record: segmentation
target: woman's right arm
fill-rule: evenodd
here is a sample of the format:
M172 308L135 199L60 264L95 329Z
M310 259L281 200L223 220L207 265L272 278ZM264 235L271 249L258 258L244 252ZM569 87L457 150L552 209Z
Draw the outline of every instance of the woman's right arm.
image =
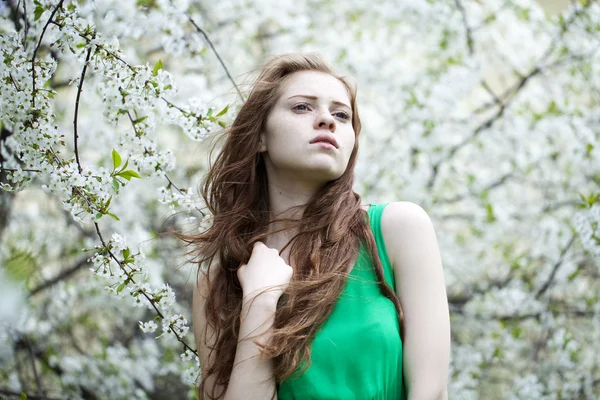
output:
M273 360L262 356L260 348L255 341L265 345L270 338L278 300L290 281L293 271L279 256L277 250L268 248L258 241L254 246L250 261L239 268L238 276L243 289L242 310L240 314L240 326L234 364L227 388L217 387L215 391L219 399L227 400L232 399L277 399ZM193 309L193 325L201 368L206 369L214 360L209 358L209 350L215 343L215 333L210 327L205 332L206 322L204 306L208 291L206 275L202 275L194 290ZM210 394L214 385L214 376L209 376L205 383L204 394ZM264 293L264 288L275 288ZM219 357L213 351L212 357ZM205 397L199 394L200 400Z
M257 297L253 302L245 301L242 309L239 334L240 339L237 346L234 365L227 388L220 387L216 388L215 393L219 399L270 399L276 389L273 373L273 360L260 357L260 349L254 342L253 338L263 344L269 340L270 333L266 332L274 323L277 299L265 293ZM200 360L201 368L205 370L208 363L215 360L208 360L209 349L214 343L214 331L209 328L205 338L204 331L206 324L204 309L207 290L206 277L203 275L194 291L193 300L193 324L195 338ZM207 394L211 394L215 376L210 376L205 383L203 396L199 394L199 399L208 399ZM218 355L213 353L213 357Z

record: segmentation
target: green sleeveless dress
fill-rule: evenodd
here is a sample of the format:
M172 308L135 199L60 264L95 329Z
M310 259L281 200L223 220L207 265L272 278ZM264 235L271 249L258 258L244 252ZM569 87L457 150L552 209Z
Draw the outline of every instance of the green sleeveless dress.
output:
M311 364L301 376L293 376L281 382L278 388L278 400L402 400L406 399L402 370L402 344L398 319L393 302L380 293L372 261L365 246L361 244L357 261L350 273L348 280L330 316L316 335L312 343ZM385 204L380 204L369 207L368 215L383 268L386 282L395 290L393 270L387 254L381 230L381 217Z

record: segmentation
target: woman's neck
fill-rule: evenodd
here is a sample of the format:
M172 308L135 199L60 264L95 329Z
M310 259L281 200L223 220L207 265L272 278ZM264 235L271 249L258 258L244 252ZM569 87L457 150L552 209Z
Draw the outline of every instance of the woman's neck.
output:
M319 189L318 185L286 180L278 180L275 182L269 178L268 190L269 202L269 208L271 219L293 219L297 220L301 218L304 211L305 207L317 191Z
M288 181L283 183L268 183L270 220L288 219L296 221L300 220L307 204L319 188ZM268 247L274 248L281 252L281 249L298 233L297 226L293 221L282 221L273 223L269 225L269 233L265 243ZM282 257L287 260L288 247Z

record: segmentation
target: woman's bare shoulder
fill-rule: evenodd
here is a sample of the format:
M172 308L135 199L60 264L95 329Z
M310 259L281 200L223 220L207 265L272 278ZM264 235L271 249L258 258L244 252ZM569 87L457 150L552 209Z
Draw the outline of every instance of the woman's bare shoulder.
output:
M405 259L410 258L410 254L420 249L423 253L436 254L439 252L432 222L426 211L420 206L414 203L406 201L388 203L383 212L381 225L384 238L388 252L394 265L403 268L409 265Z
M408 201L396 201L388 204L385 208L382 217L385 220L392 220L392 222L402 222L403 220L410 219L406 222L422 221L428 221L429 217L426 211L418 204Z

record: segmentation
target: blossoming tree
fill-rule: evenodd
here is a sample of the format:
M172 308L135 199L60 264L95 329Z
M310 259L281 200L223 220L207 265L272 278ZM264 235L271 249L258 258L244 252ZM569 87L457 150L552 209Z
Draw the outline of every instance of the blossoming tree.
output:
M600 4L591 0L574 1L562 14L548 17L535 1L346 1L316 0L286 4L277 1L109 0L82 2L67 0L9 0L0 6L0 396L43 398L194 398L193 383L200 370L189 328L190 290L196 271L172 238L164 234L168 229L205 229L210 220L196 191L207 169L210 143L232 120L250 81L243 74L262 62L266 54L318 50L340 71L357 79L363 130L356 188L367 202L410 200L423 206L434 220L443 256L451 311L453 337L450 399L591 399L600 396L600 357L595 349L600 341L600 147Z

